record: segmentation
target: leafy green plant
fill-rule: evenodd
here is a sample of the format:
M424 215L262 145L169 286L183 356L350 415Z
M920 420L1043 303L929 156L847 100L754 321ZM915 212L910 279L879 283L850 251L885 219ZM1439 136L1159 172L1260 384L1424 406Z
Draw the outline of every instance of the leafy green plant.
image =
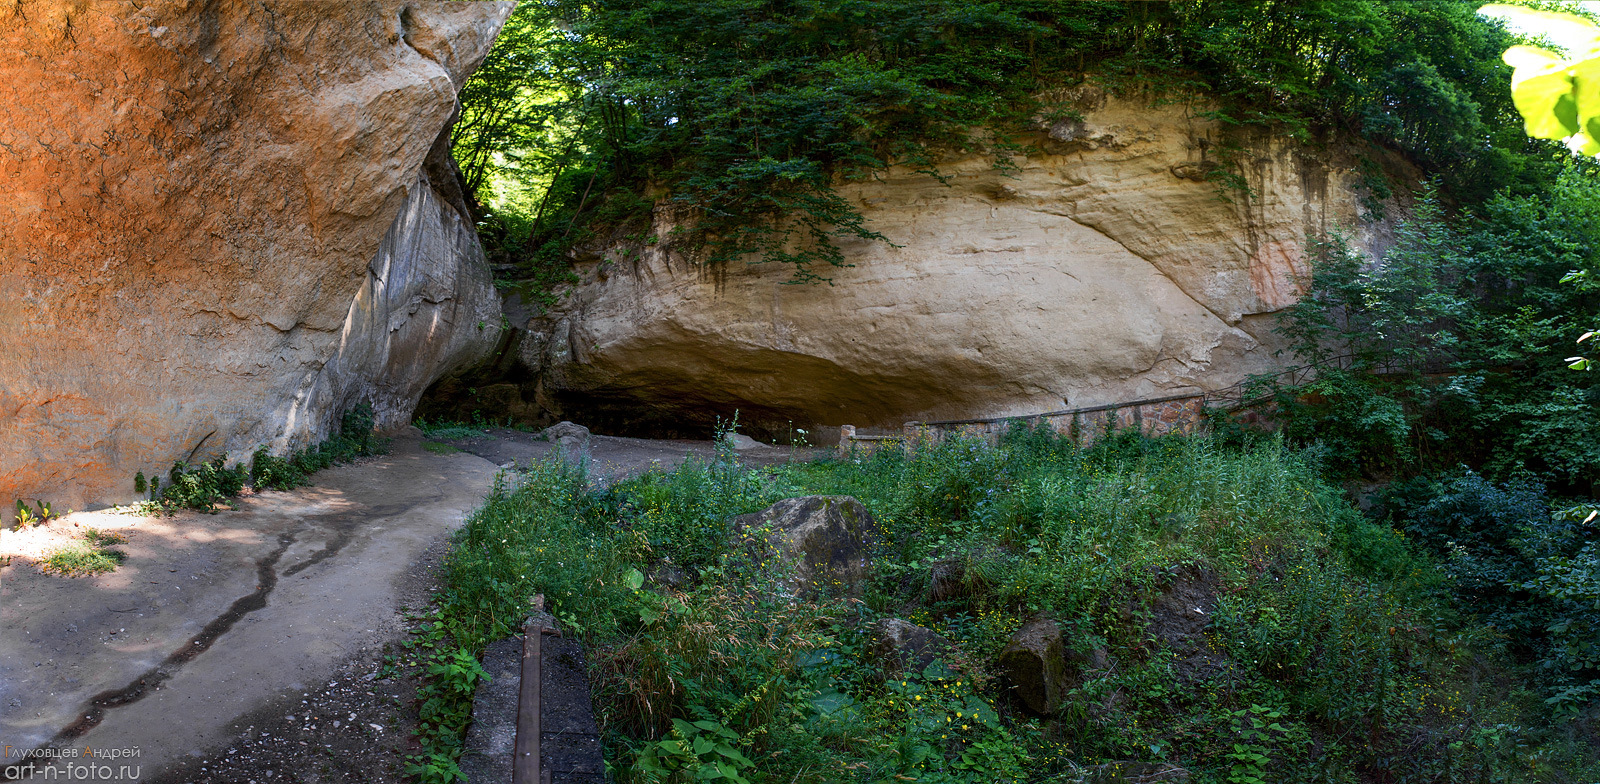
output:
M19 529L46 523L53 519L60 518L62 514L55 511L50 503L40 500L36 501L36 506L31 508L21 499L17 499L14 517L15 526ZM68 510L65 514L70 514L72 510Z
M1253 704L1247 708L1231 712L1229 716L1235 740L1225 757L1233 762L1226 780L1232 784L1266 784L1269 775L1267 769L1272 760L1272 748L1278 738L1290 731L1277 720L1284 718L1285 713Z
M247 483L248 473L242 464L228 469L223 459L219 459L190 468L181 461L174 464L168 475L169 481L160 495L162 506L169 510L184 508L214 513L219 505L232 509L229 499L237 497Z
M424 784L448 784L463 778L457 762L461 753L459 741L471 718L472 701L478 682L488 677L472 650L461 646L449 633L444 623L436 616L419 618L420 624L412 630L413 638L402 643L402 647L411 653L422 672L422 681L417 693L419 719L417 734L422 750L407 757L406 773Z
M1535 138L1566 141L1571 148L1587 155L1600 155L1600 104L1595 100L1600 94L1588 79L1600 66L1600 29L1590 20L1580 16L1515 5L1488 4L1479 12L1518 23L1552 36L1567 50L1565 57L1549 49L1526 45L1513 46L1503 53L1504 61L1515 69L1511 79L1511 93L1517 110L1523 117L1527 134Z
M689 721L674 718L670 736L647 745L636 760L633 772L643 781L666 782L723 781L733 784L751 784L742 774L756 765L738 750L739 735L716 722L707 720Z
M14 520L16 527L20 529L27 528L42 522L39 516L23 500L19 499L16 502L16 506L14 514Z
M289 490L304 484L309 476L317 471L361 457L382 453L388 446L373 435L375 420L370 404L360 403L341 415L339 429L327 440L281 457L273 455L264 447L254 452L249 473L250 482L257 489Z

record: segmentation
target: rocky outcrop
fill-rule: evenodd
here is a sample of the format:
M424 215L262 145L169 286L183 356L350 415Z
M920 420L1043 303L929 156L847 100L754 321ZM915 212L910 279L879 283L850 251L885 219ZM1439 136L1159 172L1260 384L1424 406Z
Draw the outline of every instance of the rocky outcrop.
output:
M905 421L1023 414L1216 389L1282 366L1270 315L1295 301L1307 264L1307 237L1343 226L1368 250L1385 243L1385 223L1366 220L1368 156L1404 179L1404 165L1375 149L1359 154L1335 145L1314 149L1277 136L1234 137L1202 114L1205 106L1121 100L1087 89L1060 97L1083 117L1043 126L1033 152L1015 159L1016 171L999 171L983 156L946 161L948 184L899 168L840 189L893 244L852 242L843 247L853 267L825 271L833 285L790 285L790 270L760 263L707 271L660 244L600 248L578 265L582 280L565 305L529 323L517 349L530 378L511 407L581 410L589 421L670 425L740 410L742 423L782 431L788 419L795 424L899 426ZM665 206L657 212L655 235L669 238L673 217Z
M447 135L459 87L486 54L511 3L377 2L13 2L0 3L0 215L0 499L44 498L59 507L133 498L134 471L162 470L177 459L242 458L262 444L282 450L323 439L343 408L371 402L382 428L405 424L422 390L439 375L474 363L492 350L501 332L500 307L448 158Z

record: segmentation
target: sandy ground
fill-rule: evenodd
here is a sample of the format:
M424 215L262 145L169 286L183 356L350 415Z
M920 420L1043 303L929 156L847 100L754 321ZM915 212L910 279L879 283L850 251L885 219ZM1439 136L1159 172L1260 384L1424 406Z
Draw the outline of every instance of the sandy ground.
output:
M407 635L408 615L425 608L449 535L481 500L500 467L546 457L555 446L519 430L491 429L480 437L425 444L416 433L396 440L390 455L318 473L314 486L284 493L270 491L240 499L238 511L153 518L112 512L76 513L39 529L6 533L0 552L0 715L0 780L196 782L400 782L405 754L416 750L411 735L415 686L390 665ZM594 437L588 447L596 483L713 453L709 442ZM127 559L113 574L69 579L41 573L36 564L42 554L80 534L85 526L120 533ZM810 458L812 452L762 446L739 454L748 465ZM43 750L55 755L53 775L43 759L23 760L19 755Z

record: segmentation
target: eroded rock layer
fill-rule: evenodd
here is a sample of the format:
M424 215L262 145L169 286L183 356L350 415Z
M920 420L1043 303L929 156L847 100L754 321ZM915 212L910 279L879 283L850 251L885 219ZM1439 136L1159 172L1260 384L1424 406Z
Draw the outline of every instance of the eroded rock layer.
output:
M1405 181L1404 165L1379 152L1311 148L1273 137L1228 138L1195 107L1175 104L1153 107L1084 90L1070 97L1084 117L1042 128L1033 154L1017 159L1017 172L999 172L986 157L951 161L942 166L949 185L907 170L841 188L894 245L855 242L845 248L853 267L828 271L833 285L789 285L790 270L756 263L712 271L690 264L664 244L612 248L580 266L583 281L563 308L531 323L517 350L532 382L523 383L508 408L530 412L542 406L592 422L705 423L707 411L763 420L770 432L807 424L899 427L906 420L1016 415L1215 389L1285 364L1271 315L1295 301L1307 266L1307 238L1341 227L1368 251L1384 244L1386 223L1372 219L1364 172L1385 166ZM671 219L658 211L656 235L667 238Z
M440 141L455 112L457 90L484 56L510 9L511 3L379 2L10 2L0 6L0 237L0 506L19 498L48 500L58 507L132 499L134 472L162 471L176 460L240 459L262 444L281 450L322 439L349 405L371 402L382 426L403 425L426 384L491 352L500 332L500 306Z

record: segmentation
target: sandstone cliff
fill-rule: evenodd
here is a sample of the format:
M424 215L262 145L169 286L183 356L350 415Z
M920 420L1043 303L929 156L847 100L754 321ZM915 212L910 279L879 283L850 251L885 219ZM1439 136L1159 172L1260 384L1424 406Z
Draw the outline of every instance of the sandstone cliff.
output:
M177 459L242 458L261 444L281 449L322 439L348 406L371 401L383 427L405 424L421 391L440 374L477 362L500 337L500 306L441 140L455 112L457 91L487 51L513 4L420 2L48 2L0 1L0 215L0 507L15 498L44 499L59 507L132 499L135 471L162 471Z
M1384 222L1366 220L1360 159L1348 150L1311 148L1269 136L1229 138L1195 106L1152 106L1084 90L1070 96L1083 118L1041 127L1036 149L1010 177L977 157L945 163L949 186L910 171L891 171L876 180L842 186L878 230L898 246L857 242L845 247L854 267L831 271L833 286L788 285L789 270L760 264L705 271L660 245L608 247L578 267L584 279L560 310L529 322L517 349L527 380L518 387L480 385L477 405L530 416L549 409L597 423L705 426L710 411L726 415L736 408L771 427L850 424L897 427L905 420L1013 415L1215 389L1293 361L1277 356L1272 314L1297 300L1308 238L1342 226L1368 251L1383 243ZM1406 180L1405 165L1373 149L1367 152ZM1220 188L1216 174L1237 174L1249 190ZM671 217L658 210L656 234L667 237Z

